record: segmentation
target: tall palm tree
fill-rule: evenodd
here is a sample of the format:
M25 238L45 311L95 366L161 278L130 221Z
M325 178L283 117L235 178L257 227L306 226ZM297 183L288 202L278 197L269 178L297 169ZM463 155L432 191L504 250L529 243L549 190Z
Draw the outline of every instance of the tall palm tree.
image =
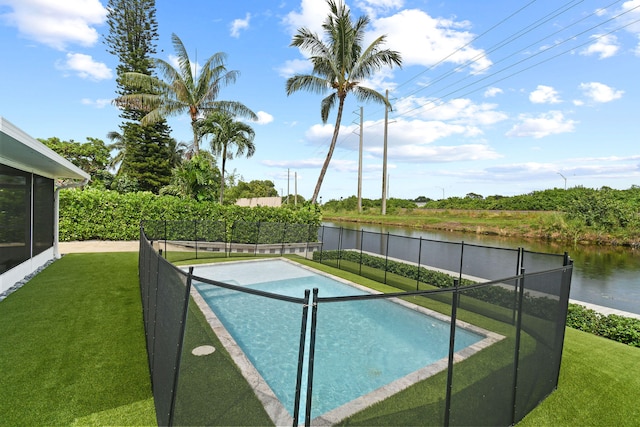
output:
M175 68L169 63L160 59L154 59L155 68L164 79L144 74L132 72L122 74L123 82L138 88L145 93L140 93L124 95L115 100L116 105L140 109L148 113L140 120L143 125L154 123L166 117L189 113L194 137L194 152L198 154L200 137L198 133L196 124L198 119L213 111L227 111L239 116L257 120L256 114L242 103L235 101L221 101L217 99L221 89L227 85L235 82L240 72L233 70L227 70L225 64L226 55L223 51L216 53L209 58L194 77L193 65L181 40L177 35L173 34L172 41L178 60L179 68Z
M322 40L317 34L306 28L299 28L290 45L307 52L313 65L313 74L307 75L296 74L286 81L287 96L302 89L317 93L324 93L330 90L334 91L321 101L321 116L323 123L327 122L330 110L337 104L338 108L334 130L328 153L321 170L311 201L315 203L336 145L346 96L351 91L359 101L373 101L385 104L390 109L388 101L380 92L359 85L361 81L373 75L384 66L401 66L402 60L398 52L381 48L387 36L380 36L364 49L362 45L365 29L370 21L365 15L352 22L350 11L342 2L327 0L331 12L322 25L327 40Z
M211 148L214 155L221 157L221 166L220 203L223 203L225 179L225 168L226 160L231 160L235 157L245 155L247 158L252 157L255 152L255 146L253 142L255 135L253 128L244 122L236 121L231 114L224 112L215 112L202 119L199 123L199 129L202 135L211 135Z

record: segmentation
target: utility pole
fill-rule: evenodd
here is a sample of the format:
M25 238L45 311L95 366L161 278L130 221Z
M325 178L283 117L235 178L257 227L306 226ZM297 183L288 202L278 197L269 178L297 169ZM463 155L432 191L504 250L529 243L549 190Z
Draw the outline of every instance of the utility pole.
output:
M386 102L385 105L384 129L383 152L383 161L382 184L382 207L381 214L386 215L386 196L387 163L387 147L388 125L388 90L387 88L385 95Z
M294 205L297 206L297 172L298 171L294 172L294 188L295 194Z
M286 203L289 204L290 186L290 170L288 167L287 172L287 190Z
M358 178L357 199L358 213L362 213L362 172L363 150L363 108L361 105L360 110L360 122L359 145L359 150L358 173Z
M564 188L566 191L567 187L567 179L562 173L558 172L556 173L561 176L563 178L564 182Z

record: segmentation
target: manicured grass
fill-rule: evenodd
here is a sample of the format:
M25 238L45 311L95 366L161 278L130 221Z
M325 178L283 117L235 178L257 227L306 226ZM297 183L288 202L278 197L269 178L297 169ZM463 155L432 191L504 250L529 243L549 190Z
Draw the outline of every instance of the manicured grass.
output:
M636 348L569 328L567 329L558 389L522 420L518 425L523 427L552 426L637 426L640 421L640 348Z
M137 253L108 253L68 255L57 261L0 304L0 425L155 425L155 415L150 388L137 275ZM523 426L636 425L640 415L640 350L572 329L567 329L559 388L518 424ZM202 344L215 345L215 358L185 359L193 369L185 372L199 389L181 392L209 402L210 413L218 414L206 422L221 425L264 425L269 423L254 396L206 324L201 313L192 311L189 315L185 349ZM384 402L368 414L355 414L352 424L383 425L401 425L404 420L412 420L411 408L419 408L410 400L424 398L427 391L416 388L389 401L401 405L395 411L384 408ZM343 271L344 278L389 292L395 289ZM218 383L213 390L197 380L205 378L204 373ZM314 267L336 273L335 269L309 262ZM440 402L434 400L433 411L441 410ZM444 380L441 375L433 380L441 386ZM491 402L480 402L490 409ZM484 358L483 351L474 357Z
M105 253L101 254L70 254L55 262L24 286L0 303L0 425L15 426L56 425L149 425L155 423L155 413L151 391L141 311L140 293L137 278L137 253Z

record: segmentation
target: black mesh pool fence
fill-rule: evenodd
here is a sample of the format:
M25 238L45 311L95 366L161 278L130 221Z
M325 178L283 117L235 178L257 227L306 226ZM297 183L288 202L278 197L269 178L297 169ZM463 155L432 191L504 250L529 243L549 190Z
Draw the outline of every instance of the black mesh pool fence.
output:
M328 227L289 224L157 221L143 223L140 240L139 278L150 371L158 425L218 425L241 424L248 419L270 420L274 425L322 425L342 423L412 425L511 425L519 421L558 386L572 266L568 256L413 238ZM289 297L200 276L166 261L164 247L196 244L203 246L225 244L224 257L244 256L228 247L234 244L252 246L254 256L266 247L283 255L293 242L306 250L299 256L393 286L394 292L329 297L307 288L304 297ZM406 335L414 347L397 345L394 340L403 339L393 315L386 313L382 300L426 316L432 327L445 328L442 336L419 339L423 327L417 321ZM283 348L284 354L270 363L268 352L257 356L243 352L246 339L259 348L267 336ZM220 312L217 304L239 308L230 310L250 333L240 338L233 334L232 316ZM256 369L264 363L287 365L287 375L273 375ZM350 316L362 311L378 314L365 321L352 321ZM198 357L195 350L209 344L216 351L209 356ZM282 327L269 329L275 315ZM337 346L338 334L349 344ZM363 360L353 362L355 353L365 355ZM243 275L262 275L245 269ZM242 317L242 310L250 310L251 316ZM347 372L358 373L347 381ZM385 377L393 369L396 377Z

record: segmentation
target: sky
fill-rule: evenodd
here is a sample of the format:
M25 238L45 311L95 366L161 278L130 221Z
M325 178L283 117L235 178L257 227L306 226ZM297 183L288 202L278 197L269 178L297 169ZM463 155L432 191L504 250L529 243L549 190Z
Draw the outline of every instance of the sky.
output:
M438 199L470 194L511 196L551 188L607 186L624 190L640 183L640 82L640 1L474 0L346 0L354 20L366 14L370 20L363 44L386 35L384 47L401 53L402 68L385 68L361 85L388 94L392 107L387 119L387 157L388 197L413 199L419 196ZM322 24L330 10L323 0L191 0L187 2L156 0L158 28L157 58L176 62L171 37L174 33L181 38L193 62L202 65L213 53L226 52L228 69L241 73L236 82L222 89L218 99L240 101L257 113L259 120L253 123L256 151L251 159L238 158L227 162L227 170L246 180L272 180L281 194L296 193L310 199L328 149L336 118L336 108L322 124L319 104L326 95L300 91L287 97L284 82L295 73L308 74L313 70L305 53L290 45L293 36L303 26L322 36ZM0 0L0 115L35 138L55 137L82 142L91 136L108 142L107 132L119 130L122 120L112 100L116 95L115 70L119 60L105 50L107 0ZM352 95L346 99L338 143L320 193L324 201L357 195L360 132L363 140L362 196L376 200L382 196L385 108L377 103L359 103ZM186 114L167 119L177 142L191 142L190 118Z

